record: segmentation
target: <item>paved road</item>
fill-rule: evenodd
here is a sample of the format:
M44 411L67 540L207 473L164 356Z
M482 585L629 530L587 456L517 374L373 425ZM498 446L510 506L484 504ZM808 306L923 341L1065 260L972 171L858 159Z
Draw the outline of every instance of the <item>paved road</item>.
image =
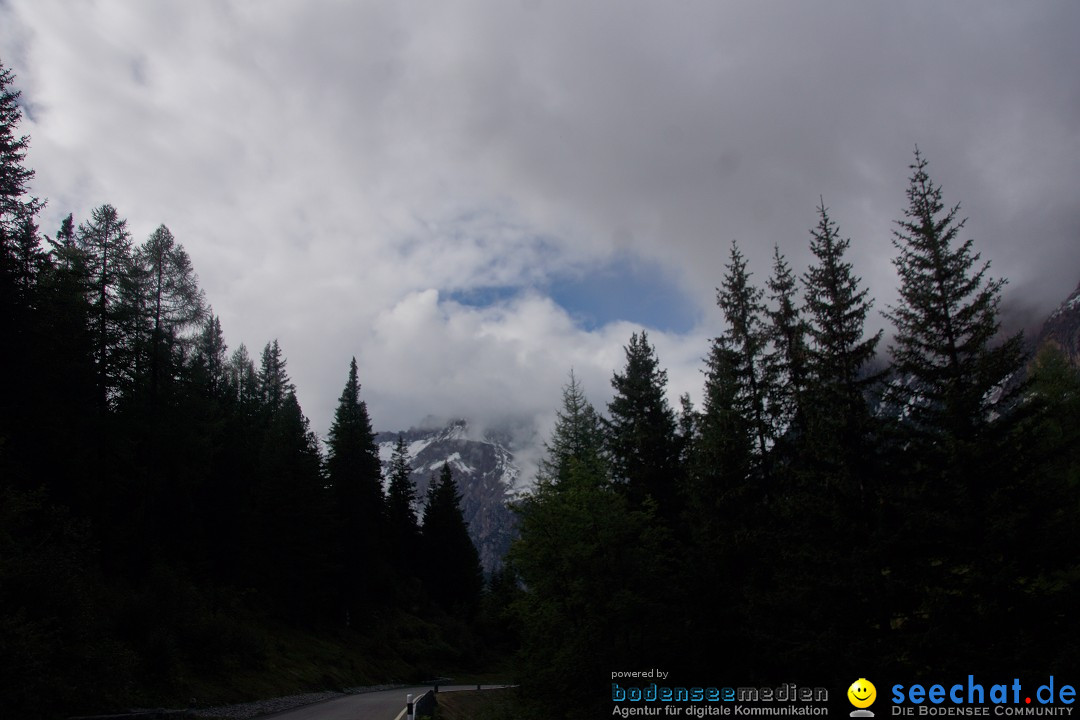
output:
M416 698L431 688L430 685L353 695L295 709L264 717L276 720L395 720L405 707L406 695L410 693ZM476 689L475 685L440 686L440 692L448 691ZM485 689L493 689L505 686L481 686Z

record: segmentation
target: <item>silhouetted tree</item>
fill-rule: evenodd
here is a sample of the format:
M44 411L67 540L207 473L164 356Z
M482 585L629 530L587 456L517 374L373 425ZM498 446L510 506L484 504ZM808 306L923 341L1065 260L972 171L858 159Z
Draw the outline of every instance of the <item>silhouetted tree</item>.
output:
M569 381L563 388L562 406L557 412L555 425L551 437L545 444L545 455L539 464L538 481L558 485L567 478L574 464L587 466L592 473L600 477L606 476L607 464L604 458L604 431L602 420L586 397L582 386L571 369Z
M769 404L773 417L774 428L779 432L788 432L800 437L805 433L806 395L809 372L809 350L807 346L808 326L800 311L796 278L778 246L774 246L773 274L767 282L773 307L765 312L770 321L767 331L772 348L766 364L776 370L776 377L772 389L774 396Z
M91 310L93 336L95 347L95 360L98 370L99 400L103 408L114 399L121 378L124 320L124 309L119 302L121 287L130 269L131 257L131 241L126 219L121 218L113 206L106 204L93 210L90 220L80 225L76 237L76 247L81 253L80 264L86 273L86 291Z
M461 509L461 496L448 464L444 463L437 480L430 485L423 515L421 534L422 559L425 583L430 597L444 610L469 617L477 610L483 585L483 576L478 553L470 537Z
M344 609L352 619L359 621L361 607L387 592L385 585L388 580L387 551L383 541L387 531L380 462L366 405L361 399L357 365L354 357L350 363L347 381L340 398L329 432L326 463L327 477L336 504L340 582Z
M845 256L851 240L841 238L822 201L818 208L819 223L811 233L810 249L816 260L804 276L806 311L809 327L809 374L812 411L809 415L809 449L815 465L816 481L826 485L847 487L854 483L862 496L869 475L866 462L872 442L871 418L865 394L866 387L877 378L864 372L874 356L882 331L865 338L865 322L873 302Z
M754 470L766 485L771 484L768 453L775 434L769 411L768 403L773 394L776 373L768 354L768 333L763 321L765 309L762 303L763 291L751 284L746 259L733 241L726 273L721 286L717 291L717 303L724 315L727 325L723 338L727 356L728 371L734 383L731 399L735 404L733 409L743 417L743 426L750 436Z
M408 580L419 572L419 544L420 532L418 519L414 505L416 500L416 488L413 480L408 448L400 434L389 462L386 504L391 548L392 565L400 591L412 593Z
M609 419L606 424L607 449L613 480L627 493L633 507L640 507L649 497L657 504L658 515L664 522L673 522L677 515L677 491L680 469L675 417L666 397L667 372L660 367L653 347L648 342L647 333L632 333L629 344L624 348L627 363L622 373L615 372L611 382L615 393L608 405Z
M895 371L904 382L894 383L891 389L895 401L905 408L910 426L937 439L938 447L957 458L957 444L976 442L994 421L996 406L1005 383L1022 368L1023 358L1020 334L995 345L1000 326L998 308L1005 280L987 278L988 265L973 248L974 240L958 240L967 219L958 219L959 205L945 210L940 186L934 184L926 172L927 162L917 149L907 194L909 205L894 232L894 244L899 253L894 262L900 277L899 302L885 313L897 328L890 350Z

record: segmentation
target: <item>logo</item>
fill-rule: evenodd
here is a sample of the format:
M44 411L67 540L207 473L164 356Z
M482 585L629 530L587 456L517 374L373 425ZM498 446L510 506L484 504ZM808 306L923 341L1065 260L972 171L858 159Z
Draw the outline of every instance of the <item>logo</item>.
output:
M857 709L850 713L850 717L874 717L874 713L866 709L873 704L876 698L876 688L872 683L864 678L859 678L848 688L847 695L850 702Z

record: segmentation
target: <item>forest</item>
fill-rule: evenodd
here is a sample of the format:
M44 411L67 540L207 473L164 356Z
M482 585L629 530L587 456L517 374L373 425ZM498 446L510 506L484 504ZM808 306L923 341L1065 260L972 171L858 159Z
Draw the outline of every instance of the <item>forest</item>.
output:
M521 533L508 562L523 588L515 603L521 634L521 690L546 708L548 718L609 715L612 672L660 667L680 684L707 687L734 683L842 688L861 676L906 683L981 673L1012 678L1066 676L1080 663L1076 617L1080 494L1080 374L1052 342L1032 355L1022 335L1003 336L999 315L1002 288L963 231L965 221L928 174L928 162L916 147L903 211L892 232L900 300L883 311L894 333L883 349L884 330L866 331L874 300L845 256L850 246L822 201L809 238L813 264L797 276L777 247L765 287L758 287L736 242L716 292L726 329L707 350L703 407L683 396L677 412L666 399L666 373L644 330L631 336L605 415L597 411L572 373L534 494L520 504Z
M325 448L309 427L276 339L254 356L242 345L230 352L187 253L165 225L139 243L116 208L106 204L45 231L37 223L44 201L31 195L16 79L0 65L0 378L0 693L6 717L50 717L215 697L424 679L448 668L510 666L519 684L523 715L568 718L605 714L611 672L662 666L681 682L844 686L860 676L917 678L942 673L1043 674L1080 667L1076 614L1080 540L1076 519L1080 470L1080 374L1051 346L1031 356L1021 335L1002 337L999 314L1004 280L993 278L917 149L893 237L900 300L878 309L846 255L850 244L822 200L808 241L814 263L799 274L777 248L767 281L760 287L736 243L718 277L717 305L727 329L704 350L704 401L670 407L662 364L645 330L630 337L605 410L597 410L571 372L533 492L515 504L520 533L501 571L485 579L462 520L455 480L445 466L417 514L406 448L400 443L384 480L354 359L349 366ZM872 313L883 311L892 335L867 330Z
M188 254L165 225L137 244L116 208L103 204L78 224L70 215L50 238L36 224L43 202L26 192L33 173L24 163L29 138L17 134L21 113L10 70L0 70L0 295L4 396L0 403L0 648L0 708L4 717L50 717L126 708L251 699L250 695L424 679L505 651L499 640L486 641L482 571L461 513L459 490L447 466L431 484L419 518L406 446L399 441L385 483L355 361L343 366L344 385L324 448L300 408L279 342L269 341L255 359L242 344L229 354L219 320L207 303Z

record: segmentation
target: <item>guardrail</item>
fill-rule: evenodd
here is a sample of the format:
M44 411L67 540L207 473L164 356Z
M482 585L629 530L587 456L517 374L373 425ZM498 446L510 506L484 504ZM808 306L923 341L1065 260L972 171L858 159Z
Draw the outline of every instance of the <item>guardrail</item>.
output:
M411 694L406 695L406 720L415 720L426 715L429 716L433 714L435 705L435 690L433 689L425 692L416 698Z

